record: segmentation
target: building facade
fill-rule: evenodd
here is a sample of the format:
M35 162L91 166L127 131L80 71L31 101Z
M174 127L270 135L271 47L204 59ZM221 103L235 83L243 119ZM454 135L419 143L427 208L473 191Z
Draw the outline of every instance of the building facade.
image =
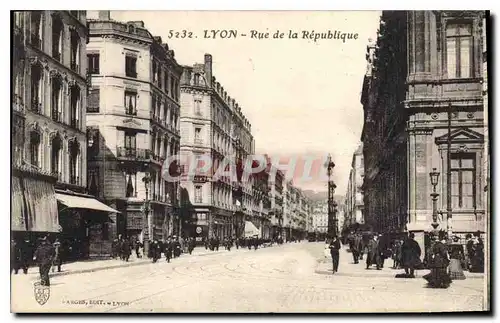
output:
M342 226L339 222L339 228L348 227L356 223L360 224L364 224L364 203L363 194L361 189L363 184L364 172L363 147L362 143L356 150L353 155L347 190L345 198L345 203L342 208L343 214L338 213L338 218L343 220Z
M204 63L191 66L184 66L181 83L181 154L184 160L198 160L202 158L208 159L212 165L211 170L200 176L189 176L189 170L184 168L181 178L182 191L181 196L181 202L191 222L187 235L194 236L198 240L216 237L220 239L230 236L242 236L245 228L245 221L253 219L253 213L256 209L253 177L247 181L242 181L242 175L241 168L246 158L254 153L254 141L251 132L251 125L245 117L238 103L230 97L214 76L212 65L212 55L206 54L204 58ZM233 163L223 164L232 159L238 167L236 179L229 176L217 176L215 181L214 176L219 169L224 170ZM256 223L259 228L261 223Z
M180 94L179 87L182 68L175 60L173 51L158 37L153 37L145 27L143 22L137 21L124 23L112 20L109 11L99 11L96 19L89 20L89 42L87 48L87 58L92 82L87 109L87 122L89 141L89 159L88 163L89 191L122 213L113 219L114 223L110 229L110 237L113 238L120 234L131 239L136 237L141 240L154 239L164 239L168 235L179 234L181 222L178 216L178 198L177 183L165 180L162 171L164 161L179 154L180 146L179 117L180 113ZM144 200L149 200L149 213L144 215Z
M485 200L481 190L486 184L482 163L487 157L484 152L484 122L482 90L482 21L484 12L472 11L421 11L397 12L383 11L377 43L369 46L367 51L368 69L363 86L362 102L365 114L362 138L364 146L365 174L364 184L366 219L378 231L386 232L407 230L418 233L418 241L423 244L423 232L431 230L433 185L429 174L435 169L441 174L435 190L439 194L437 210L443 210L438 218L438 228L462 236L469 232L485 231ZM448 222L447 211L449 205L452 217ZM452 185L447 189L448 178Z
M314 230L316 233L323 234L327 234L328 232L328 204L325 202L321 203L319 203L314 206L313 211L313 224Z
M79 234L73 238L87 238L82 217L85 212L71 212L58 209L59 195L71 195L86 192L87 179L86 168L86 135L85 112L87 87L86 72L86 52L87 32L85 11L18 11L13 13L13 22L12 110L13 114L12 141L12 231L33 239L39 234L55 233L70 234L74 230ZM59 218L60 212L65 212L66 216Z

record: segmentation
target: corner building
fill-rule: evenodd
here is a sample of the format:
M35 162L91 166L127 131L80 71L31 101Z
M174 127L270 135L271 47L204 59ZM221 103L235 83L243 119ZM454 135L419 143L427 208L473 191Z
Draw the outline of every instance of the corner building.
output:
M254 153L254 141L251 131L251 126L237 102L227 94L222 85L216 81L213 70L211 55L205 54L203 63L184 67L181 82L181 114L180 118L181 136L181 156L187 160L197 160L202 154L212 162L212 170L201 176L188 177L188 165L181 166L181 213L190 223L185 229L186 235L195 237L197 241L214 237L221 239L231 236L242 236L245 228L245 220L251 219L253 206L253 179L243 182L240 170L236 179L225 177L214 180L213 176L223 162L224 158L232 158L240 167L247 157Z
M12 208L11 213L13 237L35 241L39 237L50 233L62 239L67 246L72 246L74 241L81 239L83 243L77 244L88 246L87 223L84 219L87 215L87 210L76 211L60 204L64 197L71 195L85 195L87 183L86 133L85 112L87 88L86 73L86 48L87 36L86 11L46 11L13 11L12 107ZM88 255L88 250L85 246L79 255ZM67 259L72 258L73 254L68 254Z
M179 97L179 87L182 70L175 60L174 53L159 37L152 36L141 21L119 22L111 19L109 11L99 11L96 19L89 20L89 43L87 47L88 66L92 81L87 110L87 122L89 141L89 190L109 205L121 212L114 220L110 233L110 240L119 234L131 239L138 238L143 241L145 231L150 239L164 239L168 235L178 233L182 224L178 216L178 183L165 181L162 175L163 162L169 157L178 155L180 147L179 116L180 112ZM144 216L143 207L146 197L150 202L150 210L148 216ZM150 179L146 192L146 174Z
M431 231L432 215L432 200L430 194L434 191L429 173L435 168L440 174L436 190L439 195L437 209L443 211L442 216L438 216L439 229L448 230L463 238L465 234L478 231L485 232L485 196L483 192L486 182L483 170L484 160L488 158L484 149L484 121L482 89L482 35L484 11L421 11L399 12L384 11L382 15L377 42L367 48L368 68L363 87L362 102L365 114L362 138L364 145L365 175L364 181L366 220L375 230L383 232L401 232L405 230L415 232L419 243L424 244L424 232ZM448 199L451 199L452 220L448 224L446 213ZM446 186L448 169L451 173L450 195ZM449 151L451 164L446 163Z

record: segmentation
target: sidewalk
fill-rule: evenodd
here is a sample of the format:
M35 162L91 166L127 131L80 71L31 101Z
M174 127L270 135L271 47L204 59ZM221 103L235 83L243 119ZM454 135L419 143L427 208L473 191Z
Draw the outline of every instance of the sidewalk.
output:
M69 275L73 274L86 273L112 269L143 265L152 263L152 259L148 258L137 258L133 254L127 263L119 259L93 260L87 260L68 263L62 265L62 271L60 272L50 272L50 277ZM181 258L212 255L216 254L227 253L228 251L221 247L218 251L213 251L207 250L203 247L196 247L191 255L185 253L181 254ZM32 280L39 279L39 272L37 267L30 267L27 276ZM17 275L24 276L21 269Z
M367 271L366 266L366 255L364 255L363 260L359 260L359 264L354 264L352 255L346 248L342 248L340 252L339 271L335 274L340 276L363 277L386 277L394 278L397 274L404 273L404 269L392 269L393 259L386 259L384 263L384 268L381 270L376 270L375 266L371 266ZM315 272L317 274L328 275L332 275L332 262L331 257L324 258L319 258ZM484 273L471 273L467 271L463 271L467 279L484 279ZM417 278L425 275L431 271L428 268L423 270L416 270L415 275Z

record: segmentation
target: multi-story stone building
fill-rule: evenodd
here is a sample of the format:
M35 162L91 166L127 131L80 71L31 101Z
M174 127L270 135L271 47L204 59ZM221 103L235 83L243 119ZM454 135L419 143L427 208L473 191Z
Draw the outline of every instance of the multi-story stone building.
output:
M12 230L26 234L46 233L51 232L72 235L72 239L88 240L84 218L87 210L74 211L68 200L73 198L80 193L84 196L87 181L86 166L86 135L85 112L87 88L86 73L86 54L87 31L85 11L19 11L13 13L13 33L14 45L12 74L13 78L12 97L13 123L12 163L13 167L12 186ZM67 216L59 218L57 201L64 205L61 209ZM82 254L88 253L83 249Z
M313 223L314 231L317 233L323 234L327 234L328 230L328 205L325 200L325 202L316 204L313 209Z
M283 200L284 196L284 190L285 180L284 175L282 171L278 169L273 169L275 168L274 164L269 166L272 167L271 172L274 173L275 171L274 181L270 181L271 191L270 190L271 198L271 210L272 214L271 219L271 224L272 228L271 232L270 237L274 239L278 239L279 237L283 237L283 210L284 204Z
M92 81L87 109L87 124L89 135L89 191L122 213L114 219L110 233L111 237L120 234L130 238L136 236L140 239L161 239L169 235L179 233L180 224L176 216L178 195L176 183L165 179L162 175L162 168L165 160L178 154L180 147L179 119L180 111L180 94L179 87L182 68L176 62L173 51L158 37L153 37L141 21L135 21L123 23L111 19L109 11L99 11L97 19L89 20L89 42L87 48L87 58ZM144 199L149 201L150 210L145 217L144 210Z
M287 181L284 187L283 213L284 233L284 239L288 241L292 239L304 239L307 232L307 223L310 210L310 202L299 188L295 187L291 181Z
M432 196L433 188L429 174L435 168L441 174L436 189L439 195L438 210L444 210L443 215L438 218L439 228L463 236L466 232L485 231L485 199L480 193L486 182L483 170L483 160L487 157L484 152L484 123L482 89L482 61L481 56L483 11L423 11L395 12L385 11L382 15L377 44L368 47L367 57L369 65L363 86L362 103L364 107L365 117L362 139L364 145L365 175L364 184L366 219L378 231L402 231L406 229L417 233L419 242L423 243L423 232L432 229ZM447 221L447 209L449 205L452 221ZM447 191L448 178L452 184Z
M241 166L248 156L254 154L254 143L250 124L243 114L240 107L234 99L230 97L221 85L215 78L212 66L212 55L206 54L204 58L204 63L184 67L181 84L181 155L188 160L198 159L203 155L213 164L211 171L199 176L189 177L188 169L183 170L184 174L181 180L183 205L191 221L188 231L188 235L195 236L199 240L216 236L220 239L229 236L242 236L246 220L250 220L254 209L253 190L254 182L252 178L247 181L242 181L241 167L238 168L237 177L232 179L228 176L217 177L214 181L214 176L221 166L226 167L223 160L230 157L237 165Z
M338 215L339 220L343 219L342 226L339 222L340 229L344 226L348 227L355 224L364 224L363 207L364 208L363 195L361 188L363 184L364 171L363 150L362 143L356 150L353 155L351 166L344 207L342 208L344 212L342 216Z

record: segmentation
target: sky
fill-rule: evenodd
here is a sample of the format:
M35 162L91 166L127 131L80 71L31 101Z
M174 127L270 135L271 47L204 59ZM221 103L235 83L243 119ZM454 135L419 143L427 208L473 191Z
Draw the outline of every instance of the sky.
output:
M175 57L179 64L188 65L203 62L205 52L213 56L213 74L230 96L236 100L252 126L256 153L266 153L272 156L324 156L330 152L336 165L333 172L333 178L337 186L336 194L345 194L353 155L360 142L363 120L363 113L360 97L363 79L367 66L365 55L369 38L376 39L380 13L375 11L167 11L111 11L111 18L120 21L141 20L154 36L160 36L175 52ZM302 38L302 31L329 32L358 34L357 39L346 40L322 39L315 41ZM204 38L204 30L234 29L239 33L235 39ZM325 192L327 181L319 180L293 183L302 188ZM193 33L193 38L168 38L171 29L173 33L185 30ZM251 30L270 34L270 39L253 39L249 37ZM285 34L283 39L273 39L272 35L278 30ZM299 34L297 40L288 37L290 30ZM96 13L88 13L91 19Z

